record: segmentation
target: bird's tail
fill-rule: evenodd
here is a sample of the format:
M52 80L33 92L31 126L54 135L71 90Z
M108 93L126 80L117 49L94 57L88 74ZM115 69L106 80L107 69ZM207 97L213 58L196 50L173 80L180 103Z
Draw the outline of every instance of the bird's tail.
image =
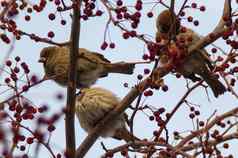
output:
M106 72L113 73L131 74L133 74L134 70L136 64L142 64L151 63L149 62L134 62L130 63L122 62L116 62L118 63L107 64L105 65L106 69Z
M217 97L222 94L226 92L226 87L219 81L217 77L211 74L207 74L209 75L204 75L202 76L203 78L212 90L214 94L215 97Z
M126 140L124 141L128 142L140 141L140 139L136 137L127 130L126 127L122 127L124 128L120 128L115 131L113 138L120 140ZM138 148L138 146L132 145L132 147L137 148Z

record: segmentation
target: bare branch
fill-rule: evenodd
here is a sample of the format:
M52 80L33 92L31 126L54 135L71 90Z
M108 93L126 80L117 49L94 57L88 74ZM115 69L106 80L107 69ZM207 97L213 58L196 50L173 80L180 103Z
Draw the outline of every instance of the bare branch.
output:
M226 118L234 116L238 113L238 107L236 108L235 108L219 116L217 116L212 120L210 120L212 121L205 126L205 127L195 131L192 131L190 135L187 136L176 145L176 148L179 149L183 147L186 143L194 138L199 135L203 133L205 133L213 127L219 122L222 120L224 120Z
M206 142L207 145L213 145L211 146L216 145L217 145L226 141L234 139L238 139L238 134L236 131L235 133L229 134L225 136L221 137L221 139L217 140L211 140ZM187 151L194 150L198 148L203 146L204 144L201 143L203 142L198 142L200 143L196 143L186 146L182 147L181 150L183 151Z
M65 119L65 126L66 146L66 152L67 156L71 158L75 158L75 132L74 121L75 115L74 117L75 111L75 101L76 95L75 97L76 89L76 77L77 73L76 68L77 58L79 45L80 29L80 16L81 0L75 0L72 2L76 4L74 8L73 9L73 19L71 28L71 32L70 41L71 41L70 46L70 60L68 78L67 97L67 101Z

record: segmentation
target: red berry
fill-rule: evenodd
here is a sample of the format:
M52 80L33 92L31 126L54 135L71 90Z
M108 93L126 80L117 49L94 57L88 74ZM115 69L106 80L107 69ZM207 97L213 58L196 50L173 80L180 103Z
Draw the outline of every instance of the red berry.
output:
M196 3L192 3L191 6L192 8L196 8L197 6L197 4Z
M167 85L163 85L162 88L162 89L164 92L168 91L168 86Z
M233 68L233 72L236 73L238 73L238 66L237 66Z
M24 85L22 88L23 91L27 91L29 88L29 86L28 85Z
M124 87L128 87L128 83L124 83L123 85Z
M131 36L130 35L128 32L124 32L123 34L123 38L126 39L127 39Z
M213 48L211 49L212 53L216 53L217 51L217 49L215 48Z
M48 15L48 17L50 20L54 20L55 18L55 14L51 13Z
M15 61L19 62L20 61L20 57L18 56L16 56L15 59Z
M9 60L8 61L7 59L6 64L9 68L12 64L13 63Z
M190 113L189 116L192 120L195 116L193 113Z
M56 0L54 1L55 5L60 5L60 0Z
M148 54L144 54L142 58L145 60L148 60L149 59L149 55Z
M104 50L108 47L107 41L106 43L105 40L101 46L101 49Z
M192 23L196 26L198 26L199 25L199 21L197 20L196 20Z
M115 43L110 43L109 47L112 49L115 48Z
M188 22L192 22L193 21L193 17L192 16L188 16L190 17L187 17Z
M47 129L48 129L49 132L53 132L55 130L55 126L53 125L49 125Z
M48 33L48 37L51 38L53 38L55 35L53 31L49 31Z
M153 13L152 12L148 12L147 15L149 18L153 17Z
M25 150L25 146L23 145L21 145L20 148L21 151L24 151Z
M61 20L61 24L64 25L66 24L66 21L65 20Z
M150 70L146 68L144 70L144 74L149 74L150 72Z
M31 19L32 18L28 15L26 15L25 18L26 21L30 21Z
M29 137L28 137L26 141L27 141L28 144L32 144L33 143L33 139L35 138Z
M155 120L154 119L154 116L150 116L149 119L151 121Z
M48 110L48 107L45 105L44 105L40 107L39 106L38 111L40 113L42 113Z
M123 5L123 1L122 0L118 0L117 3L118 6L122 6Z
M138 76L137 74L137 79L140 80L144 77L140 74Z
M9 78L5 78L5 83L8 83L6 84L10 83L11 79Z
M21 70L17 67L16 67L12 70L16 73L17 73Z
M205 11L206 10L205 6L200 6L199 10L200 8L200 11Z
M104 13L100 10L97 10L96 13L97 16L100 16Z

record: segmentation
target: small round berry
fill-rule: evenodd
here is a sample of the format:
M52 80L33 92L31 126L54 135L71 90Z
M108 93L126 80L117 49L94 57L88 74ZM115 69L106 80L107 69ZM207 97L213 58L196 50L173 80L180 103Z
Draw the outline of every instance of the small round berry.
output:
M199 126L202 127L206 124L202 121L199 121Z
M192 16L188 16L187 18L188 22L192 22L193 21L193 17Z
M149 18L153 17L153 13L152 12L148 12L147 15Z
M116 4L119 6L122 6L123 5L123 1L121 0L117 0Z
M143 54L143 58L142 56L143 60L148 60L149 59L149 55L147 54Z
M20 57L18 56L16 56L15 59L16 62L19 62L20 61Z
M112 49L116 48L115 47L115 43L110 43L109 47Z
M32 144L34 139L35 138L29 137L28 137L26 141L28 144Z
M96 13L97 16L100 16L104 13L100 10L97 10Z
M217 48L213 48L211 49L212 53L216 53L217 52Z
M6 84L10 83L11 79L9 78L5 78L5 82Z
M128 87L128 83L124 83L123 86L127 88Z
M61 25L66 25L66 20L61 20Z
M195 116L193 113L190 113L189 116L192 120Z
M53 31L49 31L47 36L50 38L53 38L55 35Z
M101 49L104 50L108 47L108 43L104 41L101 46Z
M8 61L7 59L6 64L9 68L12 64L13 63L9 60Z
M124 32L123 34L123 38L126 39L127 39L131 36L130 35L128 32Z
M193 8L197 8L197 3L192 3L191 6Z
M26 21L30 21L31 19L32 18L28 15L26 15L25 18Z
M150 116L149 119L151 121L155 120L154 119L154 116Z
M55 14L54 13L50 13L48 16L49 19L53 21L55 18Z
M168 86L167 85L163 85L162 88L162 89L164 92L168 91Z
M20 69L17 67L16 67L12 70L16 73L20 72Z
M150 69L146 68L144 70L144 74L149 74L150 73Z
M143 78L143 75L139 74L138 76L137 74L137 79L140 80L144 79Z
M49 125L47 129L48 129L49 132L52 132L56 129L54 125Z
M199 24L199 22L200 21L197 20L193 21L193 24L196 26L200 25Z
M24 151L25 150L25 146L23 145L21 145L20 148L21 151Z
M200 11L205 11L206 10L205 6L200 6L199 10L200 8Z

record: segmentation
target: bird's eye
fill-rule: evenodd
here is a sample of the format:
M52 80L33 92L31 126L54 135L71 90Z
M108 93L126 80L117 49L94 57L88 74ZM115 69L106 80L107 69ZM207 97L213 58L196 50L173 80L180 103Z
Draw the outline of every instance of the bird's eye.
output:
M163 33L168 33L170 29L170 27L166 25L162 25L158 28L160 28L160 32Z

